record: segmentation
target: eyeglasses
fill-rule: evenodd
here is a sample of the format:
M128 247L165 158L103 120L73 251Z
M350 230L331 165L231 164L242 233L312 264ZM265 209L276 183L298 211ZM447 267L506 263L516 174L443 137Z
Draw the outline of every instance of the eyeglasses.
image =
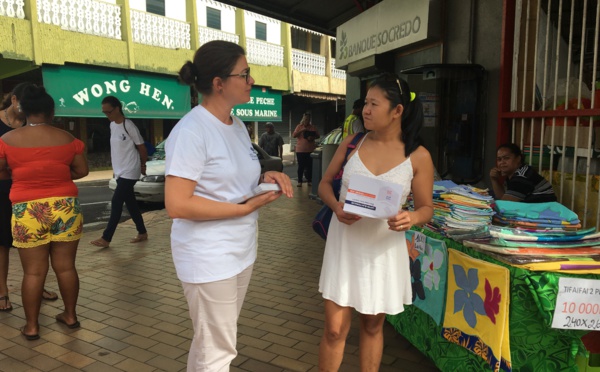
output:
M231 74L227 76L230 77L240 77L244 78L247 84L249 83L250 75L250 70L248 69L247 71L239 74Z
M116 108L116 107L111 110L109 111L103 111L101 112L107 116L111 114Z

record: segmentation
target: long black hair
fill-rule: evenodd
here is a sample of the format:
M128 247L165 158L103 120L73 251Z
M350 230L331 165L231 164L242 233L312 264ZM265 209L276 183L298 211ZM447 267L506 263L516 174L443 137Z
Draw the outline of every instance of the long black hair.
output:
M212 93L212 82L215 77L228 78L240 57L245 55L244 49L240 46L234 43L220 40L215 40L203 44L196 52L192 62L188 61L182 66L179 72L179 76L181 81L186 84L192 86L199 92L204 95L208 95Z
M407 82L400 78L396 74L386 73L370 83L369 88L377 87L381 89L386 97L390 102L390 110L401 104L404 108L401 120L401 139L405 146L405 156L407 157L423 143L420 137L420 133L423 126L423 117L424 119L422 104L416 96L413 100L412 95Z

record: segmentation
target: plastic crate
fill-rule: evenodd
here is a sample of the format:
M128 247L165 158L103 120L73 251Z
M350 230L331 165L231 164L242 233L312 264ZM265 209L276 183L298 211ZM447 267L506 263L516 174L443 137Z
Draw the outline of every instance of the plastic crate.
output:
M600 372L600 354L592 354L590 353L588 358L582 355L577 355L576 360L576 364L579 368L579 372Z

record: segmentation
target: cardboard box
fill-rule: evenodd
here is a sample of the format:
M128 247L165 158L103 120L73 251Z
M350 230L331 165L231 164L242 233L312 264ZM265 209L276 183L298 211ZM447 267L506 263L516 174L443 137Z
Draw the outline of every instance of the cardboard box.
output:
M575 147L576 141L575 142L576 128L569 126L565 127L556 125L554 128L554 140L552 143L552 126L545 126L544 131L544 145L548 146L552 145L557 146L562 146L563 142L563 137L566 137L566 147ZM589 127L580 126L578 130L577 147L584 149L588 148ZM600 148L600 128L593 128L592 148ZM566 127L566 136L563 132Z
M533 124L530 119L526 119L522 124L520 120L517 120L517 124L515 126L515 145L516 143L519 147L521 143L521 137L523 137L523 144L526 145L540 146L541 133L542 121L539 119L534 119ZM531 132L532 124L533 126L533 138Z

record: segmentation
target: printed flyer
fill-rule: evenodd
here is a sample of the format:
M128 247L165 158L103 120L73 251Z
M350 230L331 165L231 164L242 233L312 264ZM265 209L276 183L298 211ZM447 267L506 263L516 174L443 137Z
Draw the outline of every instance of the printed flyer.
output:
M360 175L352 175L350 178L343 211L365 217L386 219L394 216L399 212L400 208L401 196L404 188L401 185Z

